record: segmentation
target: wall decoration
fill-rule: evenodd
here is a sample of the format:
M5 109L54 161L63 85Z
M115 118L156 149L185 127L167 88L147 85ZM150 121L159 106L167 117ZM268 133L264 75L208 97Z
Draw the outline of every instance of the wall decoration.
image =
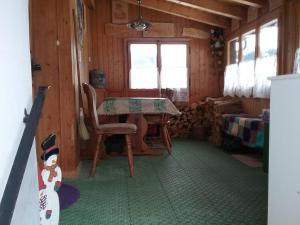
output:
M41 144L43 151L41 158L44 162L43 170L39 174L39 194L40 216L40 225L59 225L59 213L60 209L58 193L57 192L61 185L62 175L60 167L57 164L57 159L59 152L59 148L55 146L55 142L56 136L55 134L50 134Z
M211 29L211 42L210 40L211 46L211 52L213 59L212 65L213 69L213 74L215 75L219 75L223 74L224 70L224 65L223 60L224 62L224 49L225 45L224 38L224 33L222 28Z
M117 24L127 24L128 22L128 3L121 1L117 0L113 0L112 3L112 23Z
M152 24L151 28L147 31L144 31L143 33L143 37L175 37L175 25L172 23L152 23Z

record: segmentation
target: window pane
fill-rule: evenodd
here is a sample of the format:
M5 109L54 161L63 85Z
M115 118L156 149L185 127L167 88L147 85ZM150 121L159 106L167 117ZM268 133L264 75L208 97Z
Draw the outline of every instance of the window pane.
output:
M253 31L243 35L242 38L242 61L256 60L255 59L255 53L256 37L255 30Z
M272 56L277 54L278 42L278 24L277 20L275 21L274 21L261 27L260 29L259 44L260 42L259 48L260 46L260 57L265 57Z
M161 87L164 88L187 88L187 69L185 68L163 68L161 72Z
M147 88L151 89L154 88L158 88L157 71L157 44L131 44L130 47L131 70L130 71L130 88L139 89Z
M238 63L239 57L239 39L236 39L229 42L229 50L230 60L229 64L234 64Z
M157 68L135 68L130 70L130 78L131 82L130 84L130 88L135 89L152 89L157 88L158 84L157 75Z
M185 44L162 44L161 47L161 61L162 65L160 77L161 77L161 87L164 88L187 88L187 45Z

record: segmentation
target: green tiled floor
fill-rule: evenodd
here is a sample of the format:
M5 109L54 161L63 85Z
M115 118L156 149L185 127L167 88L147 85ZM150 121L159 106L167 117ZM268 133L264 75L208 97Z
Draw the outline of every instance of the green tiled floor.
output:
M267 176L259 169L248 167L210 144L187 140L175 140L173 144L173 154L171 155L134 157L135 163L135 174L133 178L129 178L128 174L127 157L113 157L100 163L95 178L88 178L88 172L91 161L82 162L82 176L75 180L64 181L75 186L80 190L81 196L78 202L71 207L61 212L60 225L67 225L128 225L193 225L266 225L267 209Z

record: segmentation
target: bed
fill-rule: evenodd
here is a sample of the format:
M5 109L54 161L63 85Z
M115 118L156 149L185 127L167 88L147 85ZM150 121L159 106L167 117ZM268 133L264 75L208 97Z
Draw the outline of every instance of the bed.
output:
M262 119L261 118L253 117L249 117L248 115L240 114L223 114L224 122L224 132L229 135L236 137L240 139L243 145L250 147L257 148L263 148L264 146L264 123Z

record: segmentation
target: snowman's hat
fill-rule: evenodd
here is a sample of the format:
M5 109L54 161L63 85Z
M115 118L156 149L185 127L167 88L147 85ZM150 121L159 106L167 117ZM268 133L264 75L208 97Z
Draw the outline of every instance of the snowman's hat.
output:
M44 162L45 161L51 156L54 155L58 155L59 153L59 148L55 146L56 135L52 133L42 142L41 146L43 151L43 155L42 153L41 158Z

